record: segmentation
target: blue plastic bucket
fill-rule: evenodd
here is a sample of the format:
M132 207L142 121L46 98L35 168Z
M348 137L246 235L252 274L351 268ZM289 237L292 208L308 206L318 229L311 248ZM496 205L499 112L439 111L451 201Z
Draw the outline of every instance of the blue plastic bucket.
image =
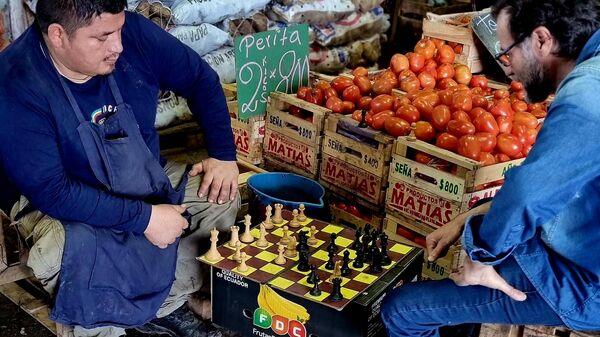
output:
M249 178L247 183L249 187L255 194L258 202L262 205L280 203L289 209L297 209L303 203L307 210L316 210L324 207L323 199L325 192L324 188L314 180L292 173L273 172L271 173L262 173L254 175Z

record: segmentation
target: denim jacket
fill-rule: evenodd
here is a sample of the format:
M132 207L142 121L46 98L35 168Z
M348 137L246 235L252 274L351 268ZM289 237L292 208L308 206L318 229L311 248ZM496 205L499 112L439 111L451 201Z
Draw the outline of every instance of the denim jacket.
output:
M474 216L467 220L462 240L464 248L472 260L495 266L509 256L514 257L528 278L545 300L561 318L569 328L577 330L600 330L600 95L600 29L588 41L576 62L576 66L560 85L535 145L521 166L513 168L506 173L504 186L494 198L491 209L486 215Z

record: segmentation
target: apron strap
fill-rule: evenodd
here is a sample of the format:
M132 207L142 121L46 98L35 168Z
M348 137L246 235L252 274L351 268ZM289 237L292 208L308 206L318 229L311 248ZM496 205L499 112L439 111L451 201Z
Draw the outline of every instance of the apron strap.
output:
M109 74L111 75L108 75L108 80L110 89L115 99L117 106L119 106L123 103L123 99L122 97L119 89L114 78L113 74Z

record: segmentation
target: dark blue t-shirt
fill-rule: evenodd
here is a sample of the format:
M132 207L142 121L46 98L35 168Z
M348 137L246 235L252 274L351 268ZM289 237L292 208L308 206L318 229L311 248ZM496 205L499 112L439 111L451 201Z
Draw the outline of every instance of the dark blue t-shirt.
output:
M84 222L90 225L142 233L148 225L152 206L143 201L111 194L104 189L91 170L77 131L78 121L66 97L56 74L41 47L42 36L37 26L32 26L0 55L0 162L8 178L18 189L40 211L62 221ZM146 144L155 157L160 160L158 136L154 127L159 90L170 90L186 98L194 117L203 129L208 153L211 157L222 160L235 160L235 149L227 107L218 76L194 51L141 15L127 12L122 34L123 51L118 60L113 74L125 102L131 106ZM71 90L86 118L100 123L107 113L113 113L115 102L108 85L106 76L97 76L83 84L70 83ZM4 194L4 186L0 186L0 194Z

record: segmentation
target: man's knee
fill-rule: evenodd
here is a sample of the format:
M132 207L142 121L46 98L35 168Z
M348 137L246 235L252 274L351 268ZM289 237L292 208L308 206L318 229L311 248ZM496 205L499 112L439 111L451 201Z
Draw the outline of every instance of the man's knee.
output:
M421 324L421 320L418 315L419 311L410 304L415 302L414 293L410 291L410 287L405 286L394 289L388 294L384 300L381 307L381 317L388 332L390 337L413 336L421 336L417 332L430 329Z
M34 243L29 250L29 256L26 264L32 269L34 274L48 292L52 293L56 284L61 265L65 241L65 234L63 225L58 221L46 216L39 223L35 225L33 232Z

